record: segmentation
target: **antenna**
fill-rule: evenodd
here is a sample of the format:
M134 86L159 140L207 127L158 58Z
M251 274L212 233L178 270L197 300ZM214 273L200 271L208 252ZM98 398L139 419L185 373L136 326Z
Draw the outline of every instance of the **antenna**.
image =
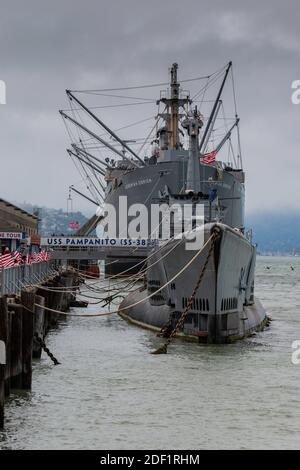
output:
M67 216L72 215L73 211L73 200L71 194L71 188L69 188L69 192L67 200Z

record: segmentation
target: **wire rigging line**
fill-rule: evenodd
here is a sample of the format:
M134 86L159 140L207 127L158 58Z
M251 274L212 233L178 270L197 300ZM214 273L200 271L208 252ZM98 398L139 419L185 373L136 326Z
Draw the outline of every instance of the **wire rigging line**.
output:
M237 125L237 132L238 150L239 154L238 157L240 161L241 167L242 168L243 168L242 155L241 146L240 135L240 131L239 122ZM235 114L237 118L237 105L236 94L234 76L233 72L233 68L232 66L231 73L232 84L233 96L235 110Z
M92 193L89 187L90 194L91 192L94 198L100 205L100 201L103 200L103 196L98 189L96 184L95 184L88 171L89 169L90 173L95 177L95 171L90 168L86 169L82 162L80 160L80 164L89 181L93 188ZM76 114L76 112L73 105L72 100L69 99L71 111L73 115L74 119L79 119L82 123L82 119L80 115ZM82 131L77 126L77 130L79 141L79 142L83 142L81 140L82 135ZM97 176L95 179L96 179L97 182ZM100 187L102 186L100 183Z
M156 99L152 98L140 97L123 95L119 95L103 93L95 93L95 95L99 96L117 98L128 99L135 100L148 101L152 102L156 102Z
M98 198L91 189L87 183L86 185L86 178L90 183L90 178L88 174L85 171L83 167L82 166L83 173L77 163L73 158L71 154L70 156L77 170L81 176L86 188L94 199L99 202L98 199ZM68 134L71 142L75 140L76 140L73 134L69 128L64 118L63 120L64 124ZM83 176L83 174L84 173L85 176Z
M99 185L103 192L104 192L104 185L102 181L102 180L99 179L99 177L94 168L90 167L88 167L89 170L93 175L95 179ZM93 182L93 185L98 193L100 197L101 200L105 199L103 193L101 193ZM82 132L78 129L78 133L80 136L80 143L83 149L85 150L83 142L81 136L82 136ZM87 160L91 163L92 163L89 157L87 156L86 155ZM71 108L72 106L72 100L70 100ZM81 119L81 121L83 123L82 119L79 117L78 118ZM79 133L80 131L80 135Z
M237 167L237 162L236 160L234 151L232 143L231 137L229 137L229 143L230 149L234 163L236 169Z
M151 129L149 133L145 139L145 140L142 145L139 149L137 153L140 155L147 142L150 138L152 134L156 128L158 124L159 120L160 122L161 117L159 116L155 121L154 125ZM165 106L165 107L162 114L164 113L167 108L167 106Z
M94 184L91 179L89 175L81 162L79 162L79 164L82 170L85 175L85 177L89 184L86 184L86 188L94 199L100 204L98 193L95 191ZM71 155L70 155L77 169L82 176L82 173L80 169L75 161L73 156ZM89 186L92 185L92 187Z
M107 92L116 91L131 90L148 88L152 88L162 86L168 86L170 82L161 82L159 83L134 86L115 88L94 89L78 90L71 90L72 92L81 93L91 94L95 94L99 92ZM215 71L213 74L209 75L203 76L187 79L180 80L180 83L186 83L201 80L206 79L210 77L216 73Z
M153 101L146 101L142 102L124 103L108 105L98 106L92 106L88 108L90 109L99 109L112 108L123 107L140 105L147 104L152 104L155 102ZM82 109L78 108L74 108L74 110L79 111L83 111ZM62 109L62 111L67 111L70 109Z
M221 69L217 71L213 74L207 77L208 79L206 84L191 98L193 102L198 96L200 96L203 91L206 90L216 83L216 82L224 72L228 65L227 63L226 65L221 68Z

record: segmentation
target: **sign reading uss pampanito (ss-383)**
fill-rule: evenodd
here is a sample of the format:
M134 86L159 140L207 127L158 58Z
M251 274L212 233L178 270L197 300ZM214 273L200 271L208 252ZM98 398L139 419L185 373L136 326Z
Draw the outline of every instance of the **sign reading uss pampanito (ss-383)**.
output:
M156 240L146 239L138 239L118 238L114 238L78 237L52 237L48 238L44 237L41 240L41 246L58 247L69 247L67 246L78 247L120 247L125 246L123 247L133 246L140 247L153 246L158 242Z

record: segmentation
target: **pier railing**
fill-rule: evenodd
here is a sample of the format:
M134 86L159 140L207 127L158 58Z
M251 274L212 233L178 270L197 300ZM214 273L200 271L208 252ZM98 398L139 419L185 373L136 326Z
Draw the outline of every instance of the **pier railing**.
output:
M20 294L22 288L28 285L33 284L38 284L42 282L52 273L53 269L52 263L48 261L36 262L38 263L18 265L0 270L0 295L11 294Z

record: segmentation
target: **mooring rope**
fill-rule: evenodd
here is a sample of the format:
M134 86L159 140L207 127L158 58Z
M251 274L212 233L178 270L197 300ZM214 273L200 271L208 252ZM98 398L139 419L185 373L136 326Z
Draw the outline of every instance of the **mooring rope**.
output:
M155 291L148 295L142 299L122 308L122 311L124 311L134 307L143 303L159 293L166 287L172 283L191 265L206 248L215 236L214 232L208 239L200 250L197 251L195 255L191 258L189 262L184 265L177 273L162 286ZM42 308L50 312L67 316L80 317L96 317L107 316L119 313L119 309L114 310L107 312L100 312L89 314L84 314L65 312L54 309L35 303L34 306Z
M158 259L143 270L139 270L139 276L135 275L131 277L126 277L126 279L120 280L120 284L126 282L130 281L131 278L135 281L141 281L145 273L159 262L166 257L182 243L186 240L182 238L170 248L171 249ZM79 290L80 295L80 286L67 287L63 286L60 288L54 288L56 287L51 288L46 286L41 286L37 284L30 284L31 287L35 287L45 291L56 292L73 292ZM103 292L103 288L99 287L100 288L92 288L89 284L85 284L85 288L97 292ZM150 255L152 256L158 253L158 250L161 250L170 243L169 239L168 242L162 246L155 252ZM117 288L107 289L107 291L115 290L120 291L124 290L124 286L121 286ZM109 281L118 275L115 275L104 280L102 282ZM95 284L99 285L99 282L95 282ZM142 262L145 263L147 258ZM173 241L174 239L170 240Z
M139 279L142 279L143 275L151 268L161 261L163 259L169 255L173 250L182 243L186 241L185 238L182 237L179 241L172 246L171 249L158 259L154 262L151 264L146 266L144 270L141 269L138 274L139 274ZM151 254L153 255L158 253L158 250ZM115 276L113 276L108 279L109 280L110 280ZM130 277L126 279L127 281L131 278ZM162 248L161 246L159 249ZM174 239L171 240L174 241ZM162 246L165 247L165 246L166 245ZM145 261L146 260L142 261L145 262Z

